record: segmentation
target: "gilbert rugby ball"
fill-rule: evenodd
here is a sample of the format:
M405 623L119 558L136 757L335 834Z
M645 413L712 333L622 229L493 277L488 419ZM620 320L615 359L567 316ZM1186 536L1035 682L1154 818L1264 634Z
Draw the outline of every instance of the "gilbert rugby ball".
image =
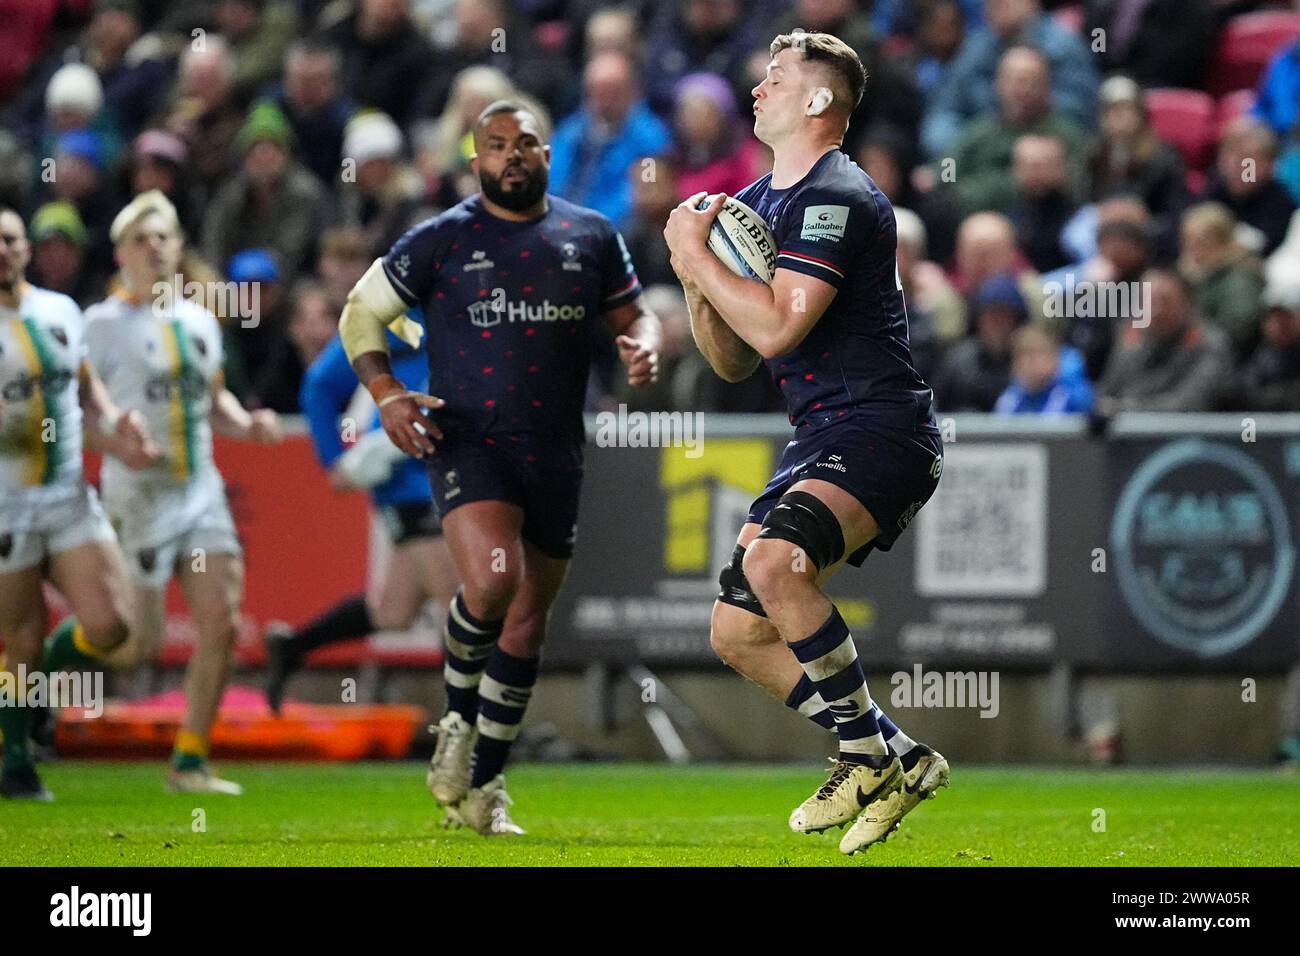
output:
M728 197L712 225L707 244L710 250L734 273L743 277L770 283L775 273L776 252L774 236L764 220L752 209L741 201ZM698 206L702 209L708 207L708 199L703 199Z

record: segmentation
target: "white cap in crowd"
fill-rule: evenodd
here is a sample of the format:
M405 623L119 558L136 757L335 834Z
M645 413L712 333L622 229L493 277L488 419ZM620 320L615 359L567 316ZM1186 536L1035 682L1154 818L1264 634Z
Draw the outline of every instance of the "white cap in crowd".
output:
M93 69L82 63L68 63L58 69L53 75L46 89L45 104L47 112L68 110L89 115L97 114L103 104L103 91L101 81Z
M404 141L402 132L392 118L380 111L366 111L355 116L346 126L343 147L343 157L352 160L359 166L373 159L397 159L401 154Z

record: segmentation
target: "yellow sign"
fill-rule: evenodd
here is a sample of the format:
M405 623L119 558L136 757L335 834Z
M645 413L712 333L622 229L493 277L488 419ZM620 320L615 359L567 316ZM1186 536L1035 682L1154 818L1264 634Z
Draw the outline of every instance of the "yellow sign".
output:
M773 470L773 444L767 439L709 439L703 454L696 458L687 458L679 448L664 448L661 457L660 485L666 496L665 568L674 573L697 573L711 571L711 552L713 499L718 486L727 486L756 497L762 492Z

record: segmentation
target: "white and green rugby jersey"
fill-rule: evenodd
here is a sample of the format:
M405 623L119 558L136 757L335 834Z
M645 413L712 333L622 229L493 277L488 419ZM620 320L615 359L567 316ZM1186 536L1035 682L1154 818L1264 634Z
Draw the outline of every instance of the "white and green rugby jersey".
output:
M79 397L79 371L85 356L85 320L79 306L68 296L23 284L17 310L0 305L0 496L62 494L82 483L82 413Z
M86 340L88 357L119 409L139 411L145 417L148 434L160 447L161 457L147 468L135 472L114 459L105 460L104 487L118 493L139 485L181 484L214 471L210 418L212 385L223 367L222 342L219 321L205 308L183 299L170 304L165 314L156 314L153 297L134 300L119 294L87 308Z

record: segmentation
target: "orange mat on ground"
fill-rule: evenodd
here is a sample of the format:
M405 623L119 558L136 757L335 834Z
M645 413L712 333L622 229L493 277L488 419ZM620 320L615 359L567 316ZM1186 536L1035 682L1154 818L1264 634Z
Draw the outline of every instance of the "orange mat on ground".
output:
M211 739L212 756L217 759L337 760L400 759L407 755L418 727L428 719L425 709L409 705L329 704L325 705L286 702L280 718L272 715L261 692L244 686L227 689ZM164 758L170 753L184 713L184 694L174 690L143 701L106 704L102 716L92 718L73 708L61 711L57 731L57 744L60 755L104 759Z

